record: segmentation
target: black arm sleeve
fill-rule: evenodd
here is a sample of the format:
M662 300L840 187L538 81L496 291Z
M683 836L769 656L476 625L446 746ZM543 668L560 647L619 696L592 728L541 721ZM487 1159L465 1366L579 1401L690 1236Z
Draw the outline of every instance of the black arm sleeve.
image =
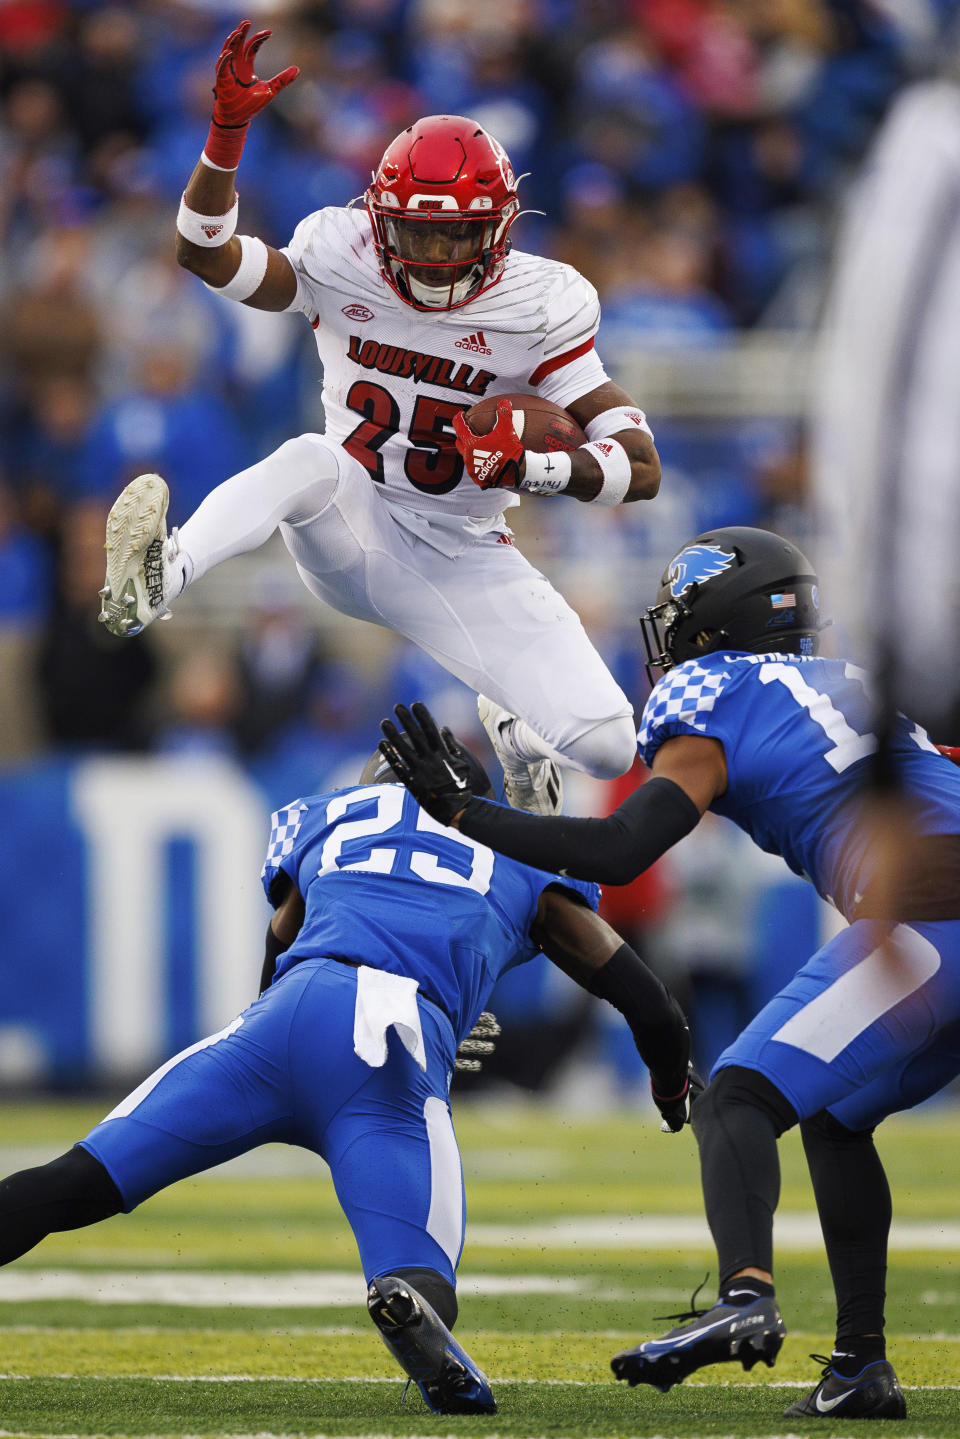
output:
M465 835L516 860L553 873L562 872L579 879L614 885L629 883L696 826L701 816L697 807L681 787L666 777L655 777L640 786L611 816L602 819L531 815L473 797L459 818L459 828Z
M628 944L624 943L596 972L589 986L591 992L605 999L623 1014L632 1031L639 1054L649 1069L653 1088L657 1095L670 1096L678 1094L686 1085L690 1048L690 1034L685 1017L677 1001Z

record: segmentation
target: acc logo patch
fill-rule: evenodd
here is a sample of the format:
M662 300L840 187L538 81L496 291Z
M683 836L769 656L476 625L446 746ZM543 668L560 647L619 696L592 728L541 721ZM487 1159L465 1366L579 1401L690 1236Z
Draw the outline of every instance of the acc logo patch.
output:
M374 312L364 305L359 303L353 303L342 308L342 312L346 317L363 323L375 318Z
M671 596L678 598L693 584L701 583L724 572L736 561L736 555L732 552L727 552L715 547L704 545L692 545L680 552L670 564L667 575Z

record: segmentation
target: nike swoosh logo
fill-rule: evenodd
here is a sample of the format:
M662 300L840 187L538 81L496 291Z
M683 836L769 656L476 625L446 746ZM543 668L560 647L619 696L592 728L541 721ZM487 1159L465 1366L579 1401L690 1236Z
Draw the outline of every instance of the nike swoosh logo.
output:
M706 1325L702 1326L686 1335L681 1339L668 1339L649 1341L651 1348L667 1343L673 1348L680 1348L696 1341L709 1332L728 1323L730 1317L725 1317ZM640 1349L644 1349L648 1346L644 1344Z
M824 1400L819 1392L815 1399L815 1406L819 1413L828 1413L849 1396L849 1390L848 1393L841 1394L830 1400Z
M458 775L448 761L444 760L444 765L454 782L458 790L463 790L467 788L467 781Z

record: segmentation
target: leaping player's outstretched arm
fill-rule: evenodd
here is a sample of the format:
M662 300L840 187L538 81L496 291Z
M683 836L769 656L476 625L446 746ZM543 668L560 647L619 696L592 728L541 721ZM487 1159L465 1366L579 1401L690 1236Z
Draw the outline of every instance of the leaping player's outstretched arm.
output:
M297 281L292 267L284 255L258 238L235 234L238 210L235 180L250 120L300 73L293 65L267 81L255 75L254 64L259 48L272 33L269 29L249 36L250 21L243 21L228 37L217 61L212 119L206 145L184 193L177 222L176 256L179 264L228 297L264 310L283 311L295 300Z

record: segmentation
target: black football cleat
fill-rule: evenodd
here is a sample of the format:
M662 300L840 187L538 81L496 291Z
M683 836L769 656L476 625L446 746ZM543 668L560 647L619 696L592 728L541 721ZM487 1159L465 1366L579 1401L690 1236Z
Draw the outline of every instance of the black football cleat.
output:
M812 1392L784 1410L784 1417L836 1417L844 1419L904 1419L907 1415L906 1401L893 1367L885 1360L876 1360L866 1364L854 1376L845 1376L833 1368L836 1359L820 1355L810 1355L813 1359L824 1364L821 1381Z
M409 1377L416 1383L430 1411L442 1414L492 1414L497 1412L497 1406L487 1378L453 1336L427 1301L407 1282L395 1276L376 1277L368 1286L367 1309L389 1350Z
M695 1370L710 1364L739 1360L746 1371L762 1360L771 1368L787 1332L774 1297L763 1297L741 1307L719 1301L659 1339L650 1340L615 1355L611 1361L611 1367L617 1379L626 1381L631 1387L644 1382L665 1393Z

